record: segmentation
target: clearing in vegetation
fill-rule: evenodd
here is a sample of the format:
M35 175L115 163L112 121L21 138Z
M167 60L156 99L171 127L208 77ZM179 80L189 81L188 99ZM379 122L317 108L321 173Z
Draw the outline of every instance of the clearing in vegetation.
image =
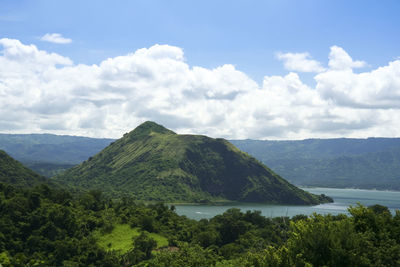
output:
M102 234L98 231L95 235L98 245L103 248L107 251L115 250L116 251L120 251L121 253L125 253L133 248L133 238L140 235L141 231L137 228L132 228L127 224L119 224L114 227L111 233ZM164 237L158 234L154 233L148 233L148 236L154 239L157 243L157 248L165 247L168 246L168 240Z

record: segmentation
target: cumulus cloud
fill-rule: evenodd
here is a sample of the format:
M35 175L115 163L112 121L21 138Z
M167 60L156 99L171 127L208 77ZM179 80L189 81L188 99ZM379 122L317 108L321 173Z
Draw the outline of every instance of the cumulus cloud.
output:
M365 109L396 109L400 108L400 60L391 61L387 66L380 67L369 72L354 73L352 69L366 65L361 61L353 61L351 58L342 48L334 46L331 50L329 57L329 63L330 69L315 76L317 84L316 88L325 99L332 101L337 105Z
M360 68L365 66L367 64L363 61L353 61L353 60L343 48L336 46L332 46L331 49L329 56L329 65L330 69L337 70L345 70L355 68Z
M16 76L18 74L13 68L18 66L22 69L27 70L38 67L41 69L54 67L56 65L72 65L73 63L69 58L61 56L57 54L53 53L48 53L45 51L38 50L35 45L23 45L19 40L4 38L0 39L0 43L3 47L2 53L3 55L0 59L5 61L13 65L11 69L7 67L9 66L3 65L3 69L4 71L8 69L11 72L15 72Z
M324 66L323 68L321 64L321 63L317 61L312 59L309 53L305 52L306 53L278 53L277 56L278 59L283 61L284 63L285 68L290 71L305 72L321 72L325 70Z
M242 138L297 139L312 137L336 137L399 136L400 82L400 60L396 60L376 69L366 72L354 73L352 69L365 65L359 61L354 61L342 48L333 46L329 55L329 68L323 69L314 67L316 85L312 87L304 83L298 73L291 72L283 76L265 76L262 84L258 84L243 72L228 64L211 69L186 64L182 48L166 45L156 45L125 55L107 59L96 65L75 64L68 58L61 55L40 50L36 46L23 44L18 40L0 39L1 52L0 57L0 132L44 132L118 138L145 120L153 120L182 133L193 133L236 139ZM299 59L312 60L307 53Z
M45 35L40 38L40 40L53 43L60 44L67 44L72 42L72 40L68 38L64 38L61 34L57 33L46 33Z

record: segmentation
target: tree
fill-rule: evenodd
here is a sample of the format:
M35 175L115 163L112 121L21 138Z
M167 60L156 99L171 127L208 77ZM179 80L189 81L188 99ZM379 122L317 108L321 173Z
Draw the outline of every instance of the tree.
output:
M292 231L288 240L287 245L289 256L294 263L310 263L315 266L358 266L359 260L357 256L357 249L359 246L360 239L354 230L352 223L348 218L341 220L335 220L330 216L325 216L314 214L313 217L295 222L291 222L291 227Z
M144 253L144 259L148 259L151 257L151 253L154 248L156 248L157 244L157 243L153 238L149 237L146 233L142 232L139 236L135 237L134 238L133 242L134 248L134 250L138 250Z

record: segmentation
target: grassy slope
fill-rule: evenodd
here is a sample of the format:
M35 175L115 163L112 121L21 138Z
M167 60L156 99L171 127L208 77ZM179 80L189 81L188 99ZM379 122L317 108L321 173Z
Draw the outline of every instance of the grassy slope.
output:
M197 202L205 200L224 200L259 202L304 204L315 204L319 202L318 198L299 189L290 184L253 158L242 152L225 140L192 135L179 135L161 126L148 121L115 142L93 157L56 178L77 186L92 189L96 188L104 190L107 194L117 197L127 194L142 200L177 202Z
M96 232L94 236L95 236L100 247L104 248L107 251L115 250L124 253L133 248L133 237L141 235L138 228L132 228L126 224L119 224L114 227L113 232L106 234L101 234L100 232ZM157 247L159 248L168 246L168 240L164 237L158 234L154 233L148 233L149 236L154 239L157 243Z

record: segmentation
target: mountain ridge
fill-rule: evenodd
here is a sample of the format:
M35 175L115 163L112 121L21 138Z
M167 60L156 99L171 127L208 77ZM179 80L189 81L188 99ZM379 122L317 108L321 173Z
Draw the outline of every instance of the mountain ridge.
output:
M357 138L349 138L290 140L229 140L236 146L253 156L292 183L299 186L308 186L391 190L400 190L400 138L370 137L361 139ZM11 156L39 174L49 177L56 175L93 156L116 139L112 139L46 134L0 134L0 149L4 150Z
M336 139L310 139L295 141L241 140L232 140L231 142L244 151L252 155L264 163L296 185L305 186L370 189L393 190L400 190L400 138L383 138L372 137L365 139L338 138Z

